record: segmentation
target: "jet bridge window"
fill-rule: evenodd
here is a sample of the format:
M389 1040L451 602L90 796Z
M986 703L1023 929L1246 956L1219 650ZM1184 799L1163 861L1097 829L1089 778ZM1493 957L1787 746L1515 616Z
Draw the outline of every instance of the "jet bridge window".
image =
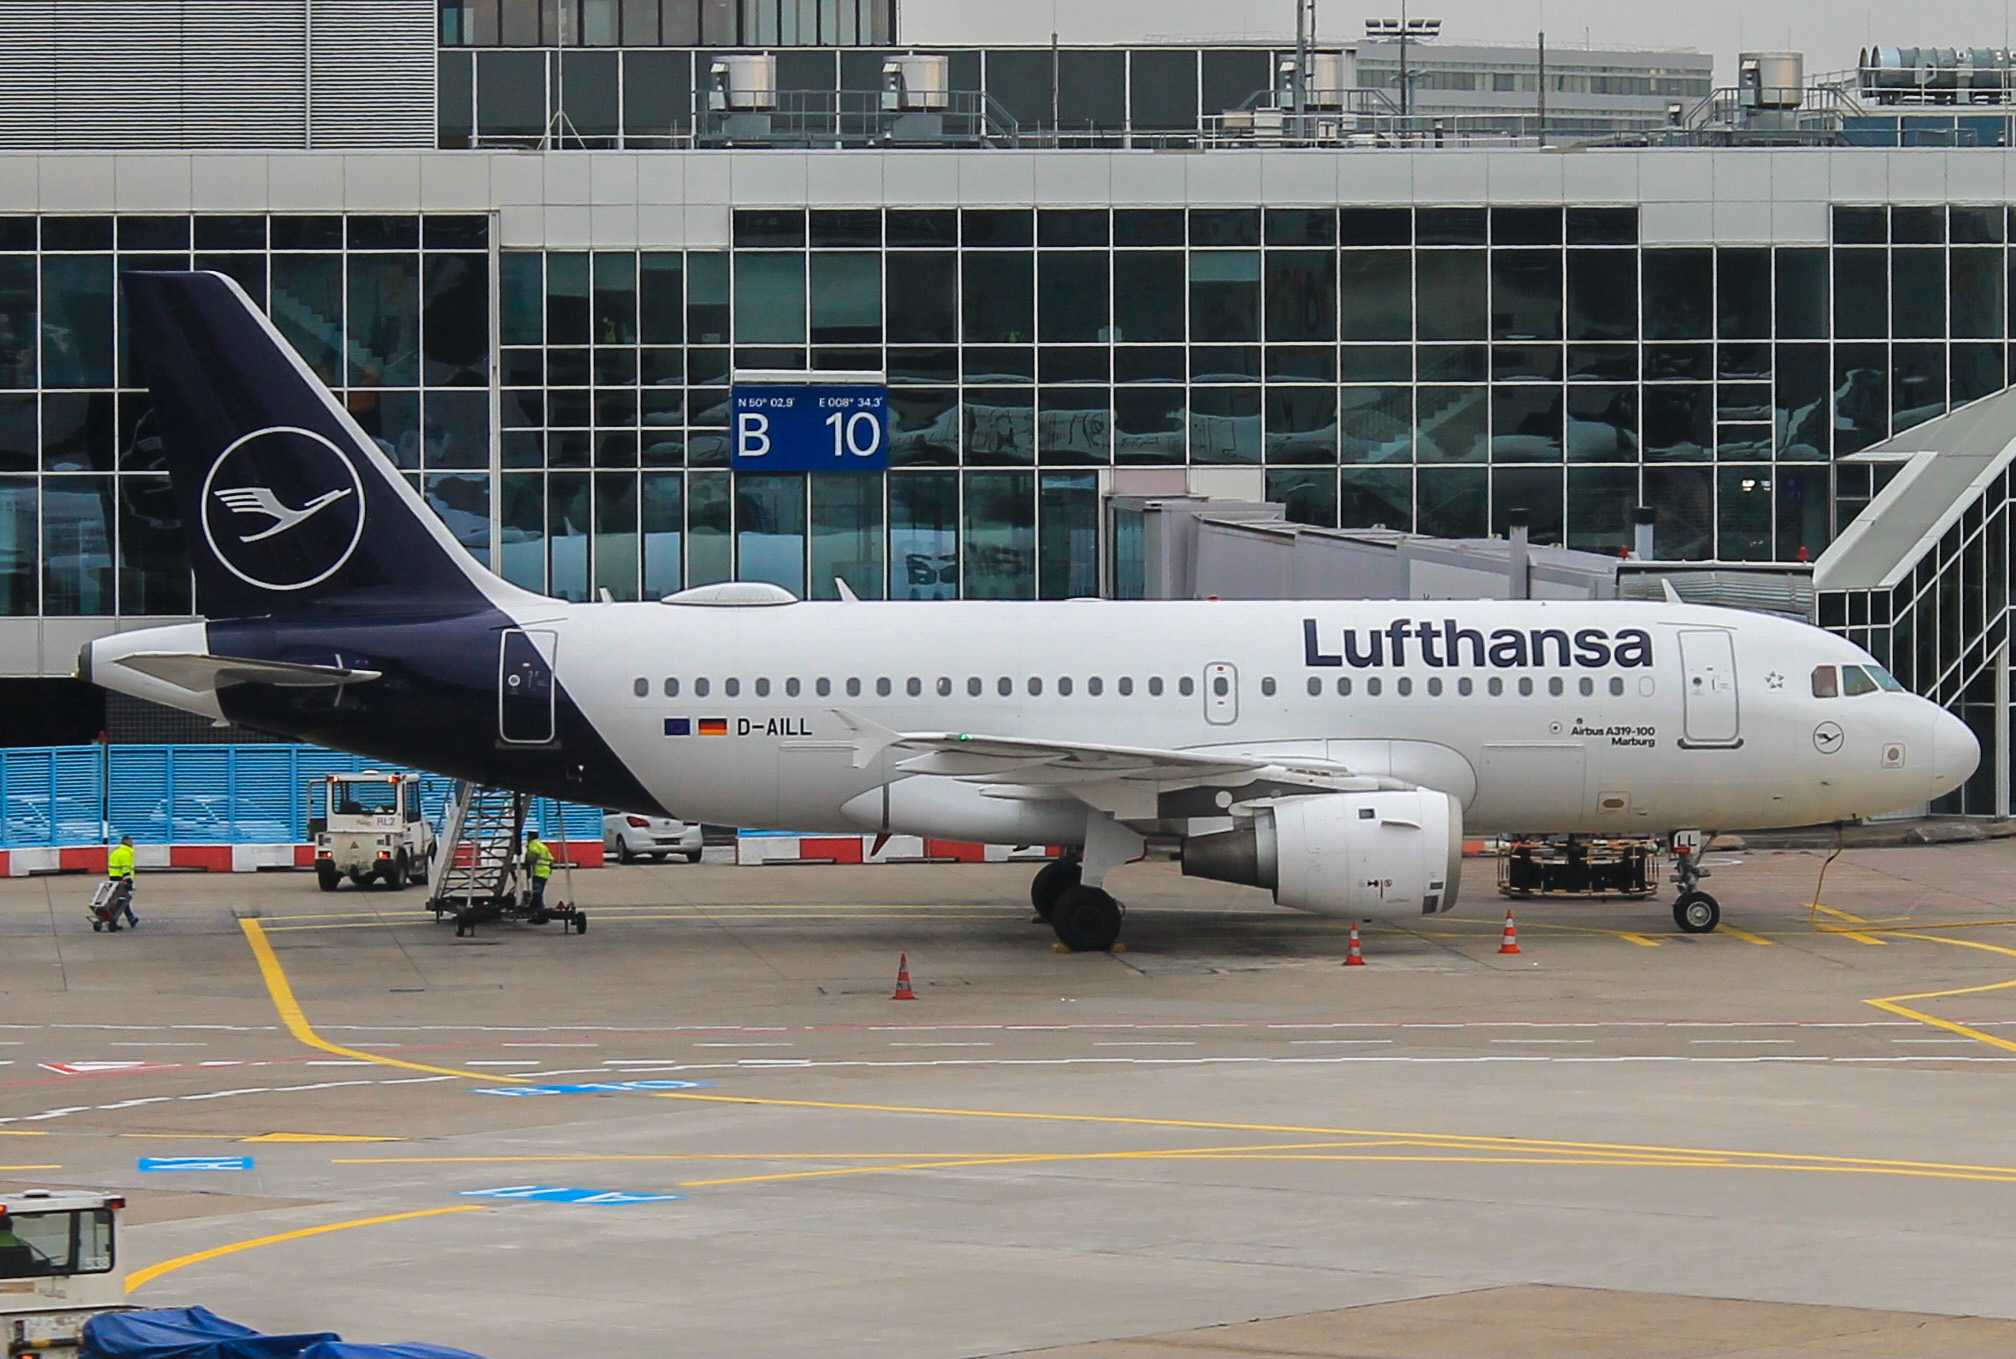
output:
M1837 672L1832 665L1823 665L1815 668L1812 673L1811 682L1812 695L1817 698L1832 698L1838 696Z
M1861 665L1845 665L1841 667L1844 693L1850 698L1878 691L1880 686Z

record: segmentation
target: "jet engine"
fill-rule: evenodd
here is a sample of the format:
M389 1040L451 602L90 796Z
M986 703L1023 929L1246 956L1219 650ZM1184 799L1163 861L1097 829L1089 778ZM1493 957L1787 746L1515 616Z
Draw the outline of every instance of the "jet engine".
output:
M1184 875L1267 888L1281 906L1354 920L1409 917L1446 912L1456 904L1461 866L1461 810L1456 798L1429 788L1295 795L1255 802L1238 815L1233 830L1186 838L1181 849Z

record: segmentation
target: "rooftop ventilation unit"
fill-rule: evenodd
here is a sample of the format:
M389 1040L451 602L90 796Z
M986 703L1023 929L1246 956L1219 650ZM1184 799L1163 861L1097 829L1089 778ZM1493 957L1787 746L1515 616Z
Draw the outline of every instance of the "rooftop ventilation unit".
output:
M942 54L904 53L889 56L882 67L884 111L900 113L943 113L950 105L949 57Z
M1742 106L1746 109L1778 111L1796 110L1804 101L1804 63L1802 54L1791 52L1750 52L1739 54L1738 84Z

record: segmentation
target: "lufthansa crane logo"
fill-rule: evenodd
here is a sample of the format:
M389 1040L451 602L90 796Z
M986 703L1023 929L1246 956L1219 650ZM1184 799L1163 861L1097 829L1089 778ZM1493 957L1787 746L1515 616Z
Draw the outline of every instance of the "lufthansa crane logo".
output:
M219 562L236 577L257 588L294 592L322 583L348 563L362 537L365 518L362 483L354 463L326 436L298 427L271 427L242 436L225 449L212 465L202 488L202 521L208 545Z

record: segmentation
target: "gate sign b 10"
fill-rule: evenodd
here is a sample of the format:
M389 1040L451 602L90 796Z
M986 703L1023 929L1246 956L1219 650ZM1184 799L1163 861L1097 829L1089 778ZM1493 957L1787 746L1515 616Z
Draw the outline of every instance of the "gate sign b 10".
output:
M882 386L809 384L805 385L744 385L733 388L732 467L745 472L865 472L886 470L888 463L887 388Z

